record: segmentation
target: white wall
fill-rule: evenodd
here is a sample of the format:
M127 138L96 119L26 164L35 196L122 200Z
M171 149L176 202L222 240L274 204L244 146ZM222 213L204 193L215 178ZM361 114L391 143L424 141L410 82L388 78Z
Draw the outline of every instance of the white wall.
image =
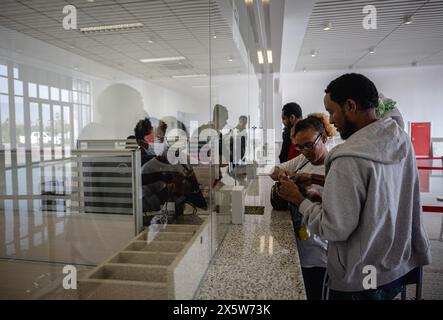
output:
M240 74L238 75L233 75L217 76L213 77L212 82L212 105L218 103L227 107L229 111L228 125L234 127L238 124L238 120L241 115L250 116L250 126L258 126L259 100L259 87L258 80L254 75Z
M177 111L196 114L204 112L206 121L209 115L207 99L196 99L186 95L144 80L123 80L119 80L107 81L92 80L92 88L94 105L93 116L94 122L107 126L106 130L95 130L83 132L82 139L105 138L112 138L121 139L132 134L137 121L147 116L154 117L159 119L166 116L170 116L177 117ZM100 113L104 111L98 108L98 102L104 91L110 86L115 84L126 85L136 90L140 95L142 99L141 103L143 108L143 111L133 103L125 104L121 110L116 109L115 105L105 114ZM185 125L189 128L189 123Z
M188 96L182 92L185 90L176 91L160 86L155 83L142 80L102 81L100 80L92 81L94 105L97 105L97 102L103 91L109 86L116 83L125 84L137 90L142 95L144 108L148 115L153 117L160 118L167 116L178 117L178 112L187 114L187 118L198 121L202 123L208 122L212 114L208 106L212 107L216 104L221 104L227 107L229 111L228 125L231 127L237 126L239 115L250 115L251 126L258 126L258 82L256 76L238 75L215 76L212 80L211 98L212 102L209 104L209 85L196 88L190 88ZM109 113L107 116L108 123L119 123L118 131L107 127L106 134L114 136L115 134L122 135L123 126L129 136L136 122L142 115L138 112L131 117L131 121L126 120L122 123L122 117L128 120L128 116L115 111L115 118L111 119ZM103 118L95 107L94 112L94 122L102 122ZM128 113L132 106L126 106ZM184 124L189 128L189 123ZM90 138L85 136L81 138Z
M312 71L282 74L281 79L283 103L294 101L300 104L305 114L321 111L325 111L323 103L324 90L330 81L345 73L354 72L361 73L370 78L375 84L378 90L388 97L397 101L397 105L403 116L406 125L410 122L432 122L431 137L443 137L443 66L431 66L425 67L383 68L378 69L323 71Z

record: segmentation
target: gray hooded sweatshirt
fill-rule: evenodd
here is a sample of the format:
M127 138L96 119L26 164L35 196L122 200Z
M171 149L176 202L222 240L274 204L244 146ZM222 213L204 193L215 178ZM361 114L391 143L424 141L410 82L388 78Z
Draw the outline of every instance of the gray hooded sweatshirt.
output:
M429 239L425 230L421 210L418 174L413 148L408 136L391 118L376 121L354 133L346 142L333 148L326 159L326 176L322 204L312 202L307 199L302 202L299 208L310 230L329 242L328 249L328 261L329 287L334 290L350 292L366 290L363 286L364 280L368 273L363 273L363 268L367 265L375 266L376 273L376 287L387 284L401 277L416 267L429 264L431 260Z

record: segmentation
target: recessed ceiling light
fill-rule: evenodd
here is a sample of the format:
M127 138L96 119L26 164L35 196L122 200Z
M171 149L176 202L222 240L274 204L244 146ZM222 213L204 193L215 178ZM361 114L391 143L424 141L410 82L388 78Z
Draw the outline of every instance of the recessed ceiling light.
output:
M253 2L253 0L245 0L245 4L247 5L251 5Z
M327 31L332 29L332 23L328 22L326 23L325 24L323 28L324 31Z
M305 73L307 72L306 67L305 69L304 67L302 71Z
M197 86L193 86L191 87L197 89L208 88L216 88L218 87L214 85L208 86L210 85L195 85Z
M153 43L153 40L148 40L148 43L151 44Z
M232 62L233 60L232 56L231 58L230 56L228 59L229 62Z
M126 23L128 24L123 24L107 25L88 27L80 28L80 31L84 33L93 32L97 32L116 31L132 29L140 28L144 26L143 23Z
M216 39L217 37L217 35L215 33L213 36L213 39Z
M178 75L172 76L173 79L177 79L190 78L198 78L207 77L207 74L190 74L188 75Z
M258 63L260 64L264 64L264 59L263 52L260 50L257 51L258 59Z
M145 63L166 62L164 61L176 61L185 60L186 58L182 56L178 56L176 57L172 57L154 58L144 59L140 59L140 62Z
M376 48L374 47L370 47L369 49L369 53L372 54L374 54L376 52Z
M273 63L273 57L272 50L267 50L267 55L268 63L271 64Z
M310 54L311 54L311 57L316 57L317 53L317 51L316 50L312 50Z
M87 2L88 2L92 3L96 1L94 0L87 0Z
M412 16L410 14L409 16L405 16L403 20L403 23L406 25L412 24L413 20Z

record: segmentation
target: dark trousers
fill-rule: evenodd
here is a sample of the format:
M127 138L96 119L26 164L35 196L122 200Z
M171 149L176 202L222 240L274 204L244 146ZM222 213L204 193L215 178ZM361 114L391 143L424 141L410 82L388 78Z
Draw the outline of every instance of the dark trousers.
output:
M323 283L326 271L326 268L321 267L317 267L305 268L301 267L305 286L306 295L308 300L322 300L322 295Z
M332 290L329 290L329 300L392 300L401 292L402 286L388 289L379 289L367 290L356 292L344 292Z

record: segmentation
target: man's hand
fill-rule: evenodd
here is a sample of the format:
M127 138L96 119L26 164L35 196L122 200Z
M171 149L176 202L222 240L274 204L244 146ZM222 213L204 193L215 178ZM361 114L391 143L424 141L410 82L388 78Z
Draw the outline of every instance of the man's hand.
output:
M288 173L284 170L280 170L278 174L278 180L282 180L281 179L288 176Z
M306 194L306 195L311 201L316 202L322 202L322 196L320 192L320 191L315 188L308 188Z
M290 173L289 178L298 184L303 186L306 187L312 185L312 174L308 173L294 173L296 174L291 174Z
M283 176L287 176L288 174L285 170L280 168L277 166L275 166L272 171L271 178L276 181L281 180L279 179Z
M299 206L304 199L305 199L294 182L290 180L286 177L284 177L280 179L280 186L278 194L279 196L288 201Z

